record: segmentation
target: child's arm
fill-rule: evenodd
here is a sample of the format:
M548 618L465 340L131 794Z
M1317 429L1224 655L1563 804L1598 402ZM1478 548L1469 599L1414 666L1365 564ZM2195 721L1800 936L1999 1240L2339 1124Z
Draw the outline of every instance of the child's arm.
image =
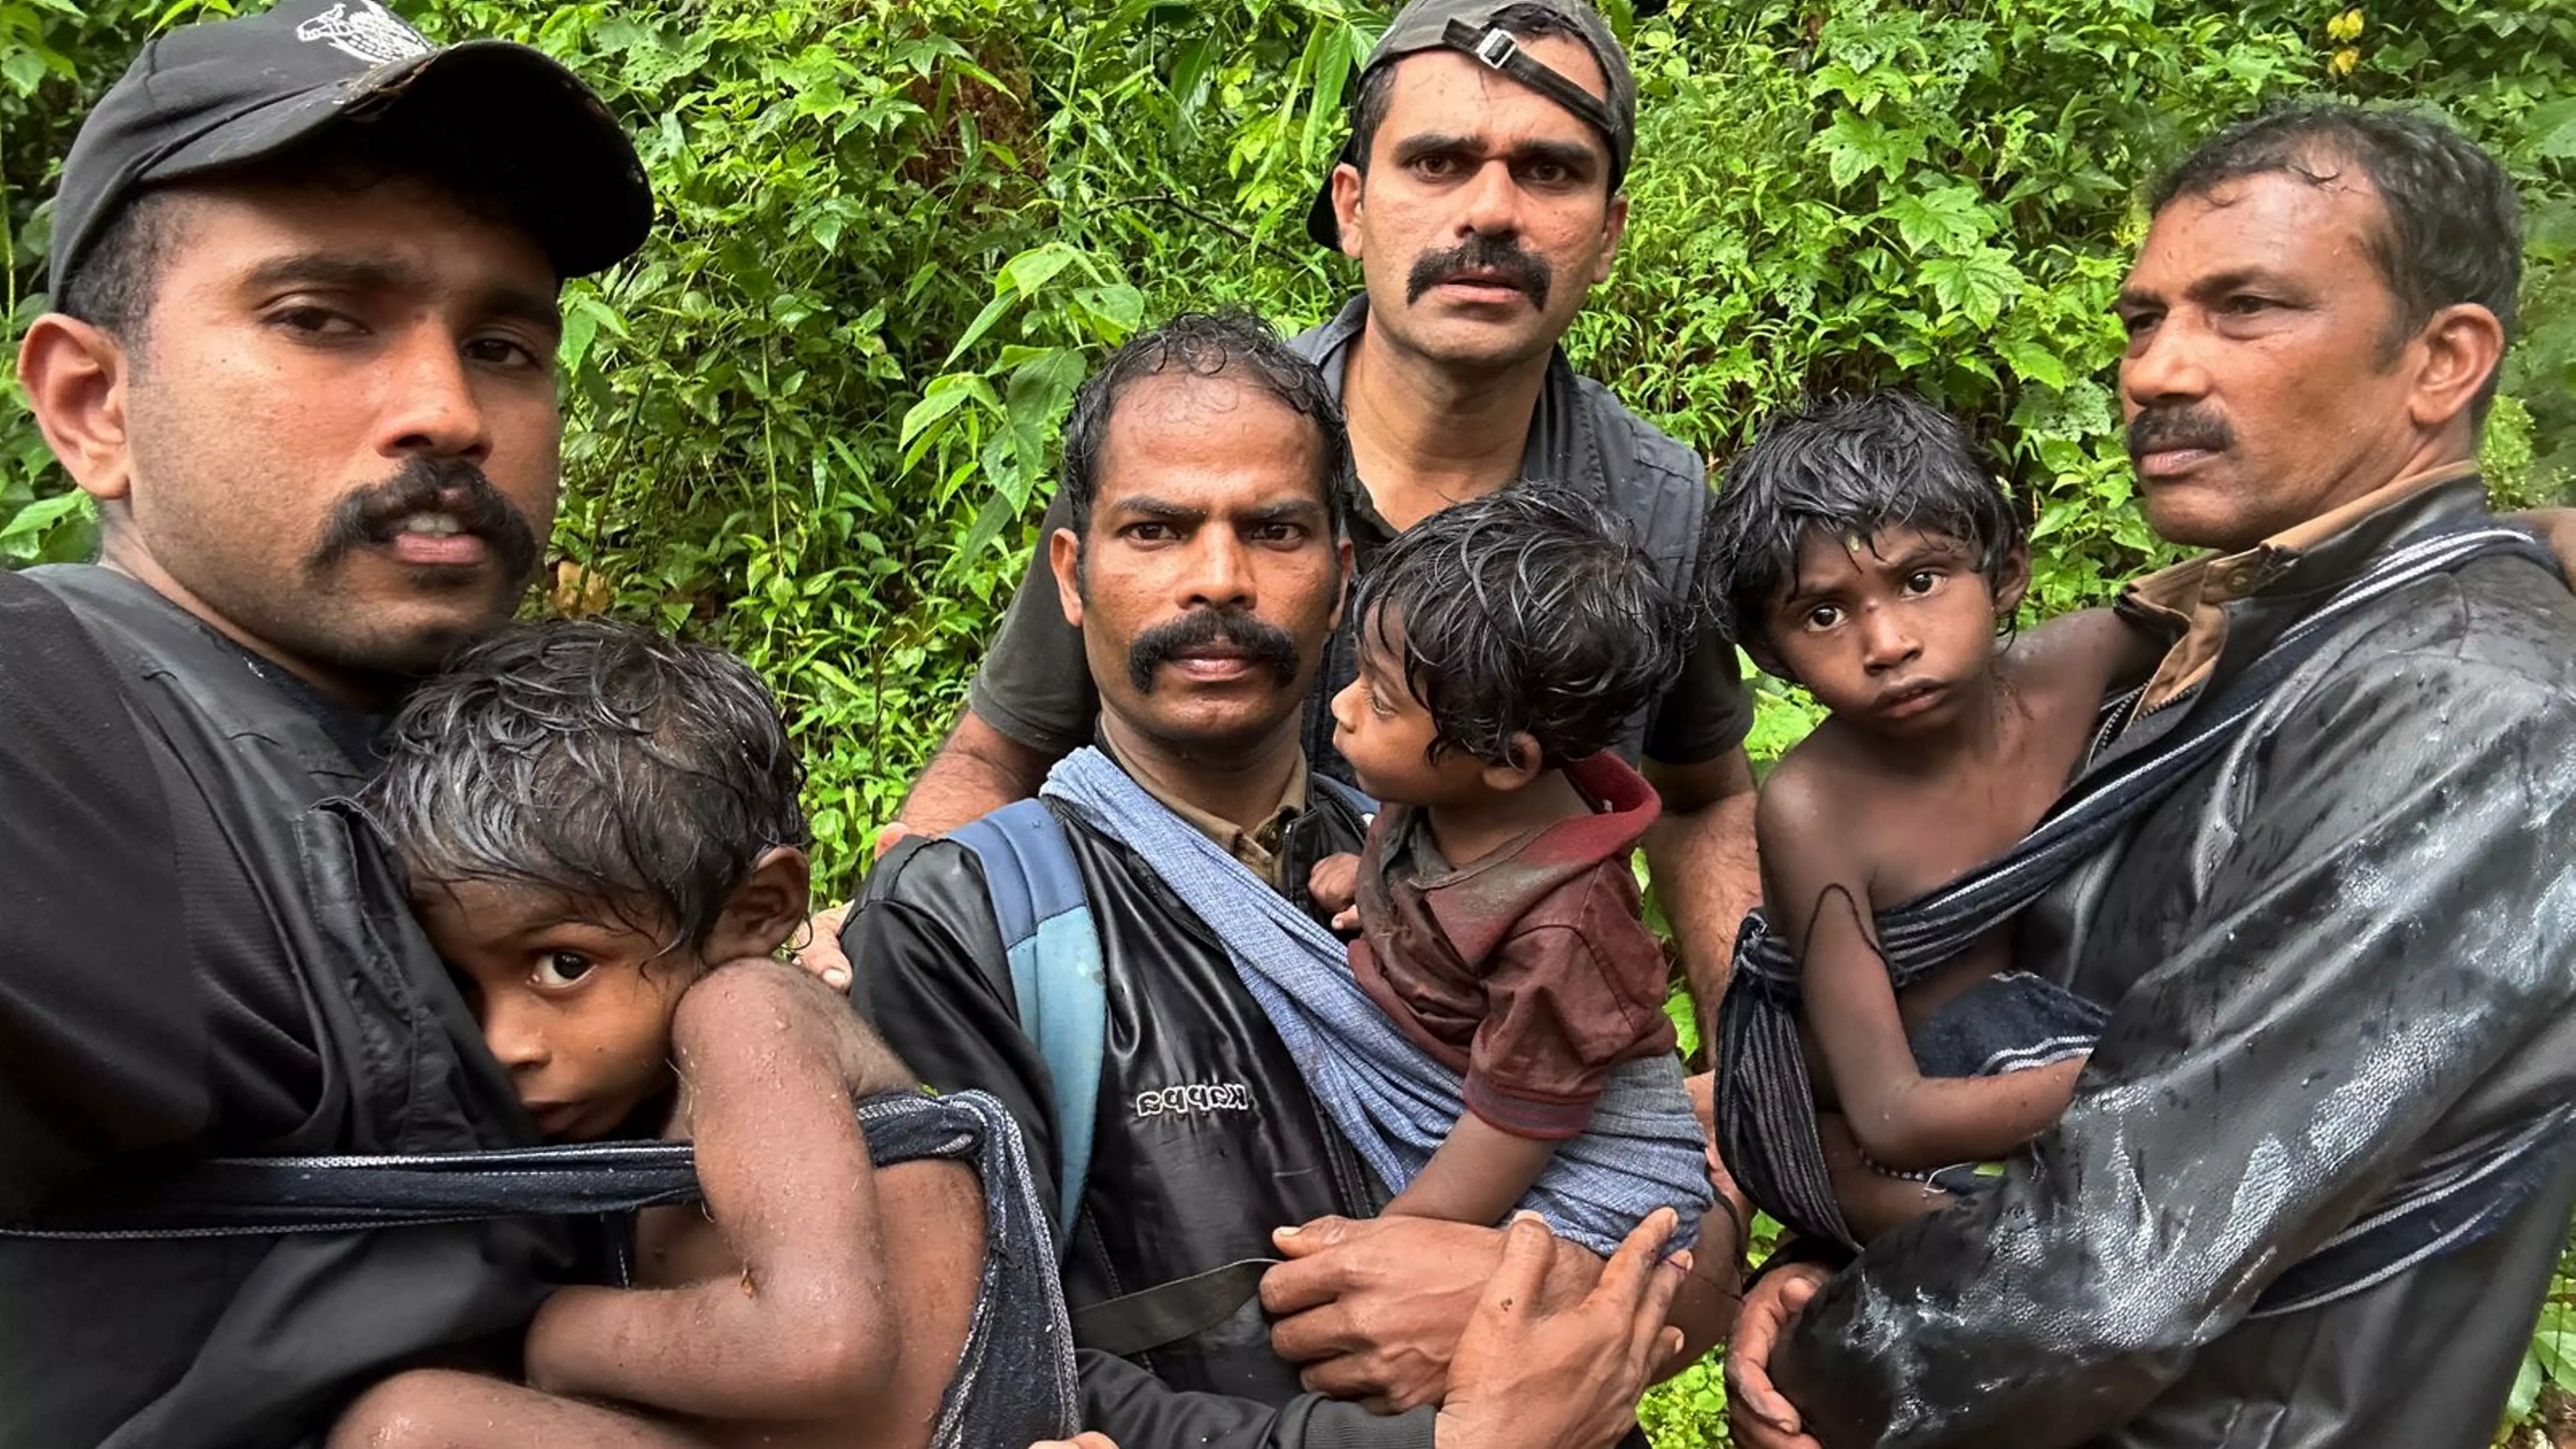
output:
M1428 1164L1384 1210L1385 1214L1428 1217L1482 1226L1496 1225L1525 1196L1554 1155L1555 1142L1510 1135L1470 1112L1461 1116Z
M707 1212L744 1265L741 1277L652 1292L573 1286L546 1301L528 1333L527 1366L531 1384L555 1393L600 1395L704 1417L745 1420L822 1420L866 1411L889 1384L899 1357L887 1304L876 1185L831 1012L849 1010L829 989L776 962L744 961L721 967L688 989L674 1017L674 1046Z
M1757 803L1757 838L1772 917L1800 965L1807 1022L1819 1045L1837 1099L1864 1151L1879 1164L1902 1170L1920 1170L2003 1155L2054 1123L2069 1101L2077 1064L1981 1079L1927 1078L1919 1072L1876 939L1867 861L1861 859L1823 771L1796 768L1794 759L1777 769Z

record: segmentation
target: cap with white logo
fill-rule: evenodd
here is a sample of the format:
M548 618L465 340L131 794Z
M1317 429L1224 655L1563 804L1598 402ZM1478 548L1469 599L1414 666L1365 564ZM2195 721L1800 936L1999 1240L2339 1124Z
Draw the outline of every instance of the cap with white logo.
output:
M381 127L388 137L420 138L469 167L533 234L565 277L599 270L635 252L654 216L650 188L630 140L593 93L558 62L527 46L490 39L437 47L377 0L288 0L267 12L175 29L151 41L87 118L65 162L52 216L48 284L58 297L112 218L141 188L270 161L338 127Z

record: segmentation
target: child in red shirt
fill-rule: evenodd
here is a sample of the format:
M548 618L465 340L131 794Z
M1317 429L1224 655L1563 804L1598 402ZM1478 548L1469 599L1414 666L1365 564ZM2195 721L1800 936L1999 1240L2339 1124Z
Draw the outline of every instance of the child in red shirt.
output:
M1654 790L1607 748L1626 719L1663 689L1680 661L1681 607L1657 581L1647 560L1596 508L1559 490L1520 485L1443 511L1406 532L1374 562L1356 597L1359 675L1333 702L1336 744L1364 789L1385 803L1360 857L1337 856L1317 866L1310 890L1359 926L1350 963L1364 989L1418 1044L1463 1076L1467 1113L1386 1211L1489 1225L1522 1200L1561 1142L1584 1131L1612 1068L1674 1049L1663 949L1644 925L1630 854L1660 810Z

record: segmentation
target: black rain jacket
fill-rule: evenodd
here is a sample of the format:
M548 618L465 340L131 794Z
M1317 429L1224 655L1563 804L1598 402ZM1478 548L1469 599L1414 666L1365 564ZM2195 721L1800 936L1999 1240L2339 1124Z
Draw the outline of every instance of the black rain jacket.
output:
M38 780L0 758L0 810L25 844L51 830L86 842L79 814L110 809L178 829L176 858L64 859L61 879L0 883L0 1142L8 1146L0 1218L83 1192L112 1193L104 1173L207 1153L445 1152L528 1145L535 1136L371 835L343 813L306 807L359 784L364 774L310 713L203 625L131 577L80 565L0 578L0 621L35 632L0 653L0 682L31 728L77 723L81 736L56 742L79 781ZM348 1398L398 1367L425 1360L506 1371L516 1363L519 1330L573 1259L558 1224L512 1219L391 1231L94 1242L0 1236L0 1449L261 1449L317 1443ZM302 1010L271 1024L319 1058L311 1098L291 1106L284 1132L243 1141L221 1126L211 1029L240 1012L220 962L249 950L283 960ZM198 888L235 872L250 884L243 900L208 906Z
M1327 1215L1373 1217L1385 1198L1365 1166L1311 1100L1298 1067L1239 978L1221 942L1124 845L1097 834L1050 802L1069 839L1101 940L1107 989L1107 1039L1090 1171L1063 1276L1072 1310L1248 1258L1273 1257L1272 1230ZM1003 947L980 865L967 849L941 838L903 840L874 869L841 936L854 970L853 1000L894 1049L936 1091L982 1088L1019 1118L1042 1201L1056 1202L1056 1137L1044 1063L1019 1024ZM1082 1423L1131 1449L1430 1449L1433 1410L1386 1418L1302 1392L1295 1368L1273 1355L1257 1301L1211 1331L1128 1359L1081 1349ZM1317 859L1361 847L1364 822L1321 789L1282 842L1288 880L1302 884Z
M2282 686L2240 739L2032 912L2021 958L2114 1011L2062 1124L2013 1161L1997 1189L1877 1240L1811 1302L1774 1358L1773 1374L1826 1445L2243 1449L2482 1449L2491 1442L2576 1203L2576 1153L2564 1148L2504 1224L2477 1242L2419 1260L2353 1296L2285 1316L2247 1316L2265 1287L2426 1158L2504 1124L2529 1123L2576 1092L2576 605L2560 580L2527 559L2493 558L2406 587L2342 628ZM2475 479L2402 498L2313 549L2272 554L2268 578L2235 604L2211 685L2131 726L2167 729L2390 540L2484 509Z

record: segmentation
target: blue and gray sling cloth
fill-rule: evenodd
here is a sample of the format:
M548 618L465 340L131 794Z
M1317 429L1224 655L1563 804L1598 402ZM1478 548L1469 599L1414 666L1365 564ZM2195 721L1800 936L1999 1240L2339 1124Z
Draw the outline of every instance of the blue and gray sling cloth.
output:
M1310 1094L1385 1186L1398 1191L1422 1170L1466 1111L1463 1082L1394 1023L1356 981L1344 943L1198 830L1166 809L1098 750L1084 748L1056 765L1043 789L1103 834L1126 844L1225 945L1240 978L1303 1071ZM1627 1061L1612 1072L1586 1132L1560 1144L1523 1203L1559 1234L1606 1257L1656 1207L1673 1206L1680 1222L1669 1248L1689 1247L1712 1201L1703 1134L1683 1086L1677 1056ZM1319 774L1317 788L1345 789ZM1372 802L1344 791L1357 809Z
M2521 554L2557 571L2554 557L2527 534L2489 522L2415 535L2392 549L2295 625L2182 725L2132 751L2103 750L2045 818L2011 850L1962 879L1877 917L1880 950L1899 991L1951 960L2041 896L2125 830L2235 738L2272 691L2353 611L2415 581L2488 555ZM1800 966L1759 910L1748 916L1736 943L1733 979L1721 1009L1717 1123L1721 1156L1755 1204L1800 1234L1860 1247L1837 1206L1816 1125L1815 1101L1799 1036ZM2574 1104L2427 1160L2342 1231L2275 1281L2257 1304L2257 1317L2300 1310L2347 1297L2424 1259L2474 1241L2504 1221L2550 1166L2576 1114Z
M53 1218L0 1225L0 1235L64 1239L113 1240L379 1230L520 1215L609 1216L701 1198L689 1143L629 1140L447 1154L220 1159L89 1199ZM938 1097L897 1093L866 1099L855 1106L873 1161L881 1167L925 1159L961 1162L976 1171L985 1205L987 1248L966 1343L942 1401L932 1449L973 1449L1070 1433L1079 1410L1072 1337L1060 1291L1052 1243L1015 1120L987 1093L969 1091Z

